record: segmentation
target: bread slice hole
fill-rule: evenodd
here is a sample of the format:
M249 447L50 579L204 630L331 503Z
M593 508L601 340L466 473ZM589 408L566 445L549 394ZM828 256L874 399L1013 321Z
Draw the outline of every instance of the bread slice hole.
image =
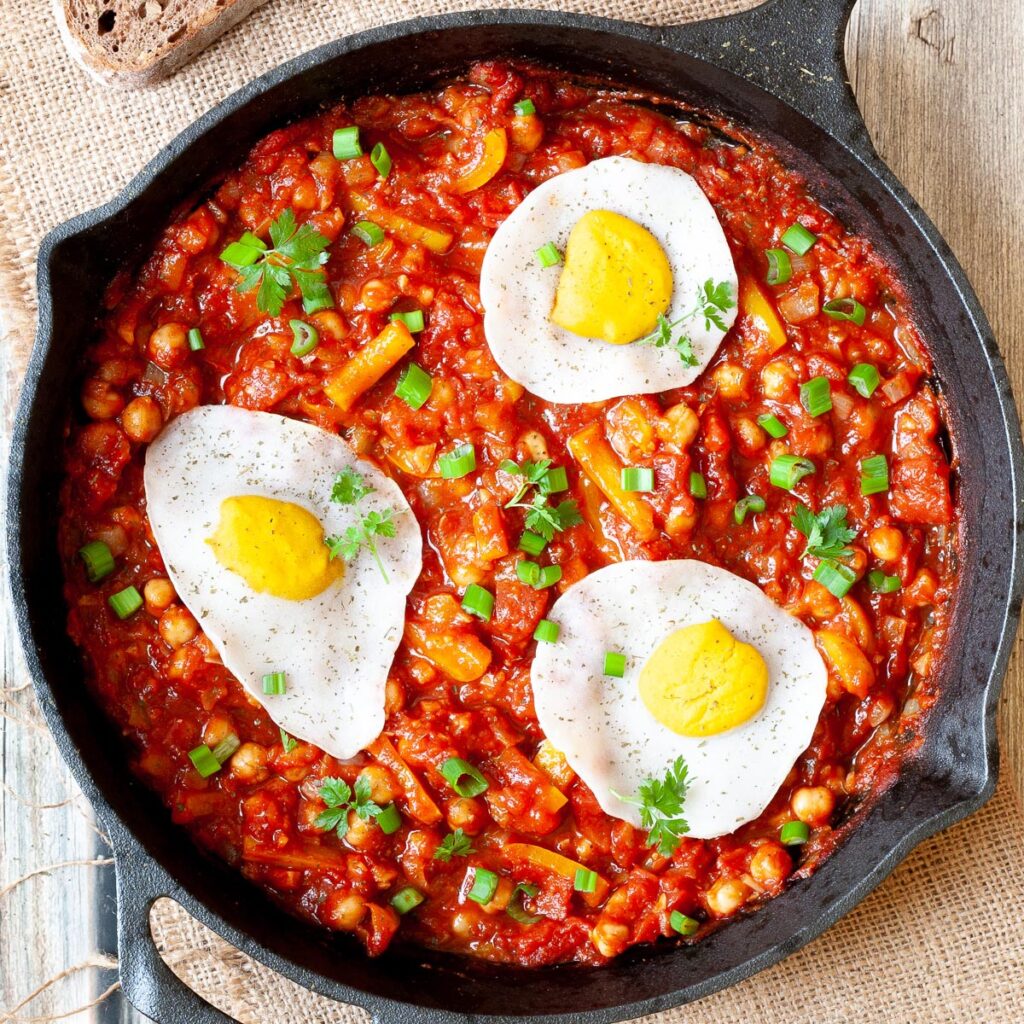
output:
M116 19L116 13L113 9L108 9L99 16L97 24L97 31L100 36L105 35L114 30Z

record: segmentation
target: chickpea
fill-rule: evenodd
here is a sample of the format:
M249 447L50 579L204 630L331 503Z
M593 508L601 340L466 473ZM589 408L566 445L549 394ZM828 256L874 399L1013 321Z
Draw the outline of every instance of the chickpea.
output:
M154 439L162 427L163 419L160 407L154 399L146 396L141 396L132 400L124 409L121 416L123 429L130 440L139 443L146 443Z
M256 743L246 742L240 746L230 760L230 771L232 776L244 782L255 783L264 781L268 777L267 760L268 756L266 748Z
M210 718L203 730L203 742L212 749L234 732L234 722L229 716L222 714L216 714Z
M348 333L348 328L343 317L335 310L324 310L315 314L310 318L323 338L338 341L343 340Z
M446 820L451 829L461 828L467 835L475 835L479 833L485 823L486 815L484 809L478 800L469 797L456 799L450 802L446 809Z
M828 619L838 614L841 607L838 600L821 584L813 580L806 583L803 590L803 603L809 614L819 619Z
M360 778L365 778L370 785L371 799L380 806L392 802L397 792L392 775L386 768L380 765L372 764L364 768L360 773Z
M712 375L713 380L723 398L730 399L738 399L747 397L747 373L740 365L724 363L716 369Z
M877 527L871 531L868 537L868 546L874 556L881 561L888 562L896 562L900 557L903 550L903 536L900 530L892 527Z
M664 440L674 444L681 450L687 449L692 443L699 432L700 422L698 416L686 402L680 402L666 410L662 418L662 422L659 426L659 432Z
M365 850L375 845L379 831L373 818L364 819L359 817L353 810L348 816L348 828L345 834L345 841L353 848L359 850Z
M150 335L148 346L150 357L154 363L166 370L177 368L185 362L189 351L187 327L180 323L172 322L159 327Z
M625 949L630 936L630 930L628 926L612 920L600 920L591 932L591 940L598 952L607 957L614 957Z
M734 431L742 454L752 456L765 447L767 436L754 420L748 417L740 417L733 424Z
M143 589L143 594L147 612L156 617L173 603L177 595L174 588L169 579L162 577L155 577L147 582Z
M540 461L549 458L549 452L546 440L542 434L535 430L526 431L519 439L518 444L526 457L534 461Z
M181 605L171 605L161 615L158 624L158 629L162 639L173 648L179 648L194 638L198 632L198 624L192 615Z
M389 677L386 684L385 701L385 710L388 715L393 714L401 710L405 705L405 693L402 684L395 678Z
M790 873L792 869L792 861L786 850L776 842L767 842L757 848L750 861L750 874L757 881L764 885L773 887L781 884Z
M126 553L128 546L128 536L126 530L118 524L113 524L96 529L92 532L91 539L104 542L116 558Z
M715 882L707 894L706 901L709 910L717 916L724 917L729 916L741 908L751 894L751 888L740 879L726 879L722 878Z
M332 894L325 903L325 914L328 924L332 927L346 931L353 931L358 925L364 916L368 906L364 898L355 893Z
M766 397L776 399L781 398L794 386L796 379L796 374L789 364L781 360L776 360L765 365L761 372L762 391Z
M86 380L82 393L82 404L88 416L95 420L107 420L112 419L118 415L124 407L124 400L115 387L111 384L97 377Z
M475 923L475 919L472 913L465 911L459 911L452 917L450 926L452 935L459 938L467 938L471 933Z
M791 798L791 807L797 818L807 824L813 826L820 826L828 823L835 805L835 797L829 789L823 786L815 787L801 787L794 791Z
M695 527L698 517L696 511L687 508L673 507L666 518L665 525L666 532L675 540L685 538Z
M543 136L543 125L540 118L534 114L514 117L511 126L511 135L513 144L516 149L528 153L533 152L539 145Z
M369 311L382 312L390 308L399 293L394 284L386 280L378 278L365 282L360 291L360 303Z

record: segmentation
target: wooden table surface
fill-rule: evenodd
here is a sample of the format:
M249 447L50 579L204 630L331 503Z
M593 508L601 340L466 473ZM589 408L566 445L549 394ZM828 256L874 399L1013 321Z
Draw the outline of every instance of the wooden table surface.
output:
M852 83L878 151L929 213L963 263L992 322L1019 397L1024 395L1024 60L1021 49L1024 0L861 0L852 19L847 44ZM114 972L90 965L73 971L12 1017L9 1011L45 980L75 966L108 963L114 952L111 867L79 864L55 868L6 893L3 887L27 873L62 862L102 860L107 852L48 735L40 729L29 690L16 690L26 679L4 600L0 612L0 663L7 688L0 697L0 819L0 1023L62 1013L92 1001L117 978ZM1024 672L1015 654L1004 691L1000 713L1005 767L1024 799ZM80 1022L138 1022L142 1020L116 993L100 1005L68 1018ZM0 348L0 430L8 429L21 368L5 362L6 348Z

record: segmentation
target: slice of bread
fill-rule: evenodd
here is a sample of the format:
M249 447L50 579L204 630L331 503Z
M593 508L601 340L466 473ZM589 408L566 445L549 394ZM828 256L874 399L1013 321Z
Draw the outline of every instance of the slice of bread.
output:
M73 58L94 78L104 83L126 87L138 87L151 84L181 67L266 0L52 0L63 41Z

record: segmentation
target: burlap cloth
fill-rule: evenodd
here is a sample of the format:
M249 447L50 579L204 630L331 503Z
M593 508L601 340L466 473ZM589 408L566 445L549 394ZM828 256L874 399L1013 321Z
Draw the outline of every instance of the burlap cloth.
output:
M269 4L172 79L145 93L114 92L89 82L61 49L47 0L0 0L0 153L0 306L15 373L20 373L30 345L34 305L34 258L41 236L60 221L109 199L155 152L197 116L252 77L320 42L379 23L446 10L515 5L429 0L359 2L284 0ZM1007 781L983 812L920 847L875 894L824 936L778 966L699 1004L658 1015L649 1021L706 1024L785 1021L789 1024L843 1024L854 1021L1007 1024L1024 1021L1024 818ZM245 1024L318 1024L366 1021L365 1012L318 998L244 957L165 899L154 910L151 929L163 955L188 984ZM600 0L555 3L532 0L535 7L568 8L662 24L755 6L754 0Z

